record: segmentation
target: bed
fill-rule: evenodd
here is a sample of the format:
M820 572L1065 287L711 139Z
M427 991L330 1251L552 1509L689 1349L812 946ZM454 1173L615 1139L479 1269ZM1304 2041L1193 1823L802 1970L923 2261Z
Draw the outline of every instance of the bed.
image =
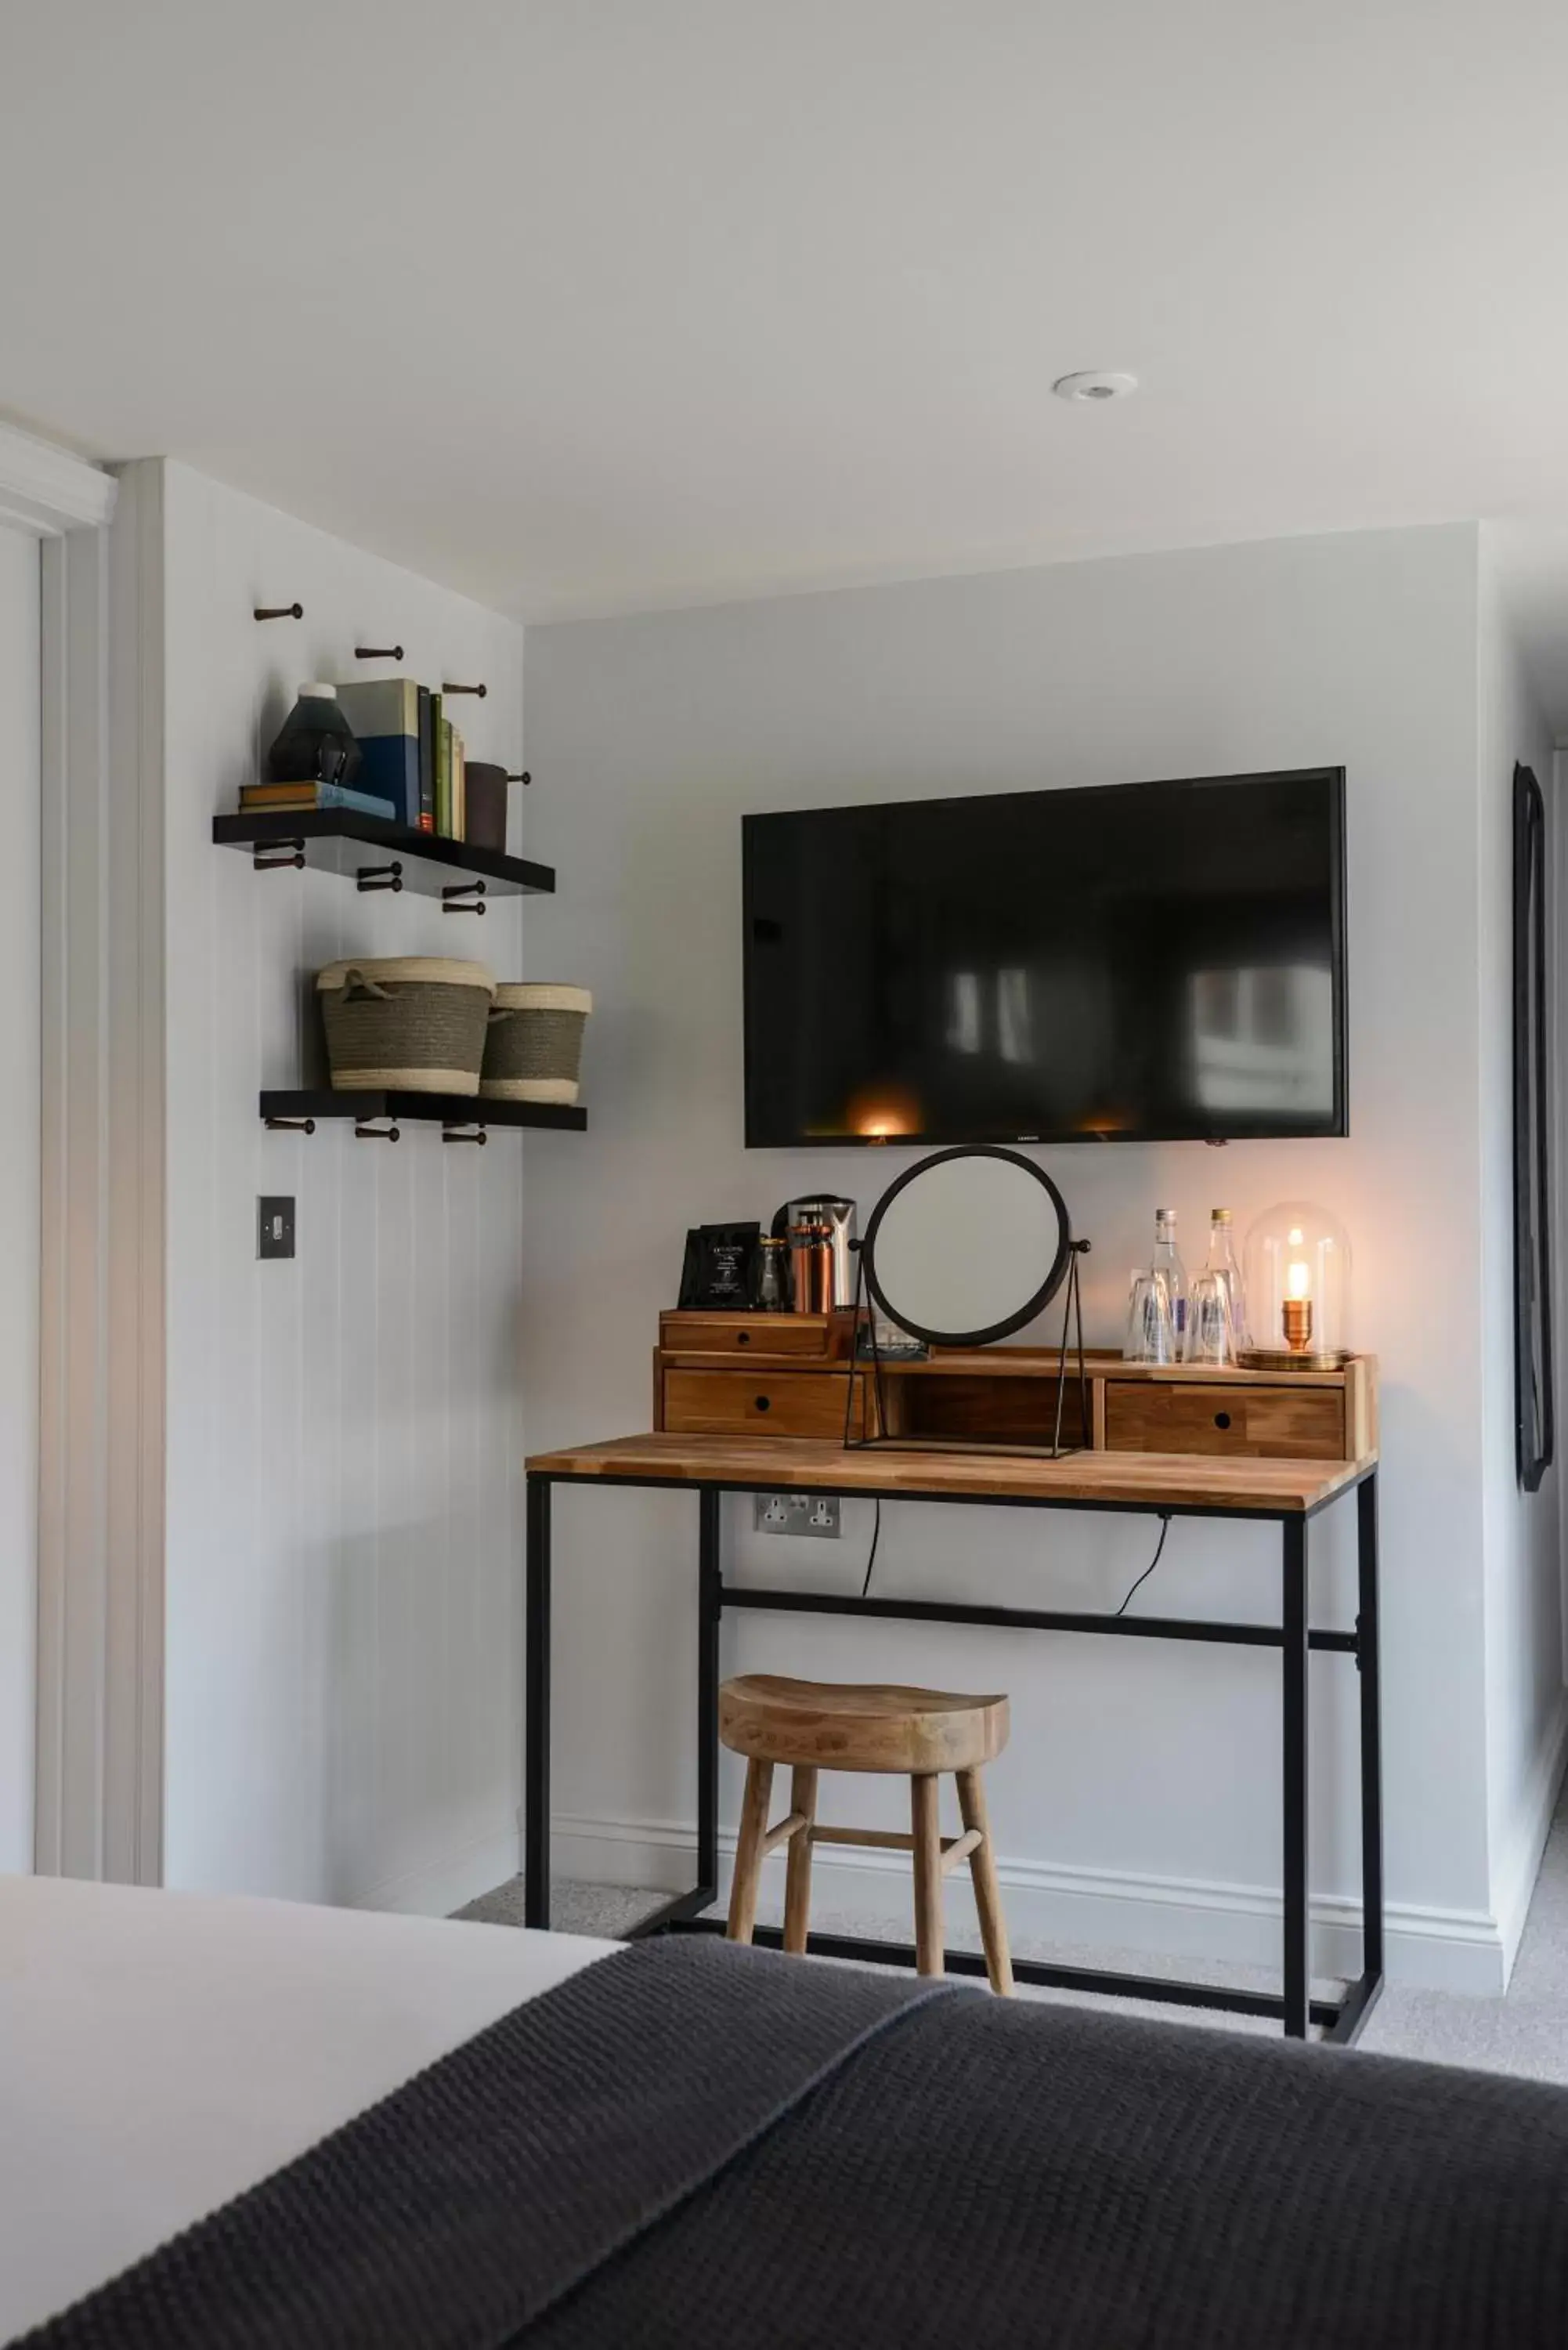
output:
M1034 2344L1067 2350L1558 2350L1568 2333L1568 2092L1334 2050L994 1999L972 1989L671 1936L628 1947L262 1905L56 1887L8 1891L0 1926L6 1959L0 2033L8 2141L0 2193L6 2319L14 2328L86 2293L27 2339L40 2350L321 2350L408 2345L413 2350L734 2350L850 2341L860 2350Z
M56 2312L268 2174L504 2013L618 1947L588 1939L279 1902L0 1876L0 2344Z

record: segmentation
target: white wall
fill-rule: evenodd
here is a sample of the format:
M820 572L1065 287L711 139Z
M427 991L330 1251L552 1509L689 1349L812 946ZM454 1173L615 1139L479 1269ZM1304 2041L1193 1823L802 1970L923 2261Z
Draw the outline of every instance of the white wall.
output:
M38 541L0 526L0 790L7 847L0 872L0 1098L6 1106L0 1148L0 1228L6 1235L5 1307L0 1316L0 1871L31 1869L33 1858L38 1375L39 785L40 659Z
M591 1129L570 1157L530 1137L523 1331L531 1445L586 1440L649 1424L649 1354L691 1222L763 1214L809 1183L871 1201L910 1155L742 1149L740 818L743 810L1343 762L1348 775L1351 1138L1293 1146L1086 1146L1043 1153L1088 1236L1090 1336L1116 1336L1127 1269L1148 1249L1155 1202L1174 1202L1190 1252L1220 1200L1246 1222L1273 1199L1305 1192L1343 1215L1355 1248L1355 1337L1382 1357L1387 1846L1395 1964L1407 1978L1495 1986L1503 1968L1489 1867L1482 1555L1477 827L1477 531L1467 525L1183 553L530 630L526 658L534 852L559 865L562 892L530 922L525 968L597 990L587 1061ZM1277 1668L1249 1652L755 1617L726 1627L726 1666L924 1679L1012 1692L1013 1743L993 1773L993 1809L1016 1926L1113 1942L1271 1954L1279 1865ZM691 1867L694 1503L688 1497L566 1493L558 1501L556 1806L567 1866L677 1882ZM1075 1607L1115 1604L1149 1554L1144 1523L888 1508L877 1571L884 1586ZM1315 1672L1313 1855L1321 1919L1340 1918L1357 1884L1354 1669L1329 1662ZM1158 1582L1159 1609L1269 1617L1279 1604L1276 1549L1265 1533L1194 1523L1174 1526ZM739 1572L849 1585L870 1534L865 1509L848 1511L841 1550L753 1536L732 1503L729 1536ZM1348 1511L1314 1529L1315 1619L1350 1621ZM844 1817L887 1812L888 1794L846 1782L834 1791ZM888 1915L907 1914L907 1887L884 1877Z
M340 952L462 954L517 974L521 901L496 903L483 920L444 915L422 896L365 896L327 874L253 873L248 858L211 845L211 815L233 808L302 680L354 674L353 644L402 642L410 675L486 681L489 697L463 703L460 719L474 754L519 764L522 674L520 631L491 613L173 463L166 466L168 1069L168 1395L167 1881L178 1885L444 1911L517 1867L521 1411L516 1346L523 1191L516 1138L496 1133L484 1149L443 1148L438 1129L407 1127L398 1146L356 1141L346 1125L322 1126L312 1139L264 1131L255 1112L258 1087L296 1085L316 1034L309 977ZM262 1264L255 1258L256 1196L297 1195L297 1259ZM257 625L251 606L297 600L306 619Z
M1491 532L1482 529L1480 548L1478 862L1480 883L1481 1095L1480 1129L1482 1204L1480 1237L1486 1555L1485 1606L1489 1844L1492 1899L1510 1966L1517 1948L1562 1774L1568 1706L1563 1686L1563 1579L1560 1473L1552 1468L1534 1496L1520 1491L1516 1463L1514 1336L1512 778L1516 760L1532 766L1545 795L1554 839L1553 739L1527 679L1507 601L1506 583ZM1559 957L1548 974L1549 1069L1557 1072ZM1559 1201L1552 1240L1562 1260L1561 1165L1553 1159ZM1554 877L1549 873L1549 932L1560 911Z

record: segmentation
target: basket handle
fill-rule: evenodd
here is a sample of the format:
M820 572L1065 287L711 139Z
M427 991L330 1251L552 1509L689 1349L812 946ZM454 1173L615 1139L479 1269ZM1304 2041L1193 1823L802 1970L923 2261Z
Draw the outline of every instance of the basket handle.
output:
M389 1000L387 990L368 979L362 970L356 966L350 966L345 972L343 984L343 995L345 1002L362 997L381 1001Z

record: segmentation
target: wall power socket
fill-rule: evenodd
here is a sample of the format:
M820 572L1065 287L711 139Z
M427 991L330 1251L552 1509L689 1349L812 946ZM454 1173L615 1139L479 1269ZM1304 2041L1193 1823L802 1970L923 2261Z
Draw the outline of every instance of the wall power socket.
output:
M760 1532L836 1540L841 1534L841 1504L838 1497L778 1492L755 1494L754 1501L754 1527Z

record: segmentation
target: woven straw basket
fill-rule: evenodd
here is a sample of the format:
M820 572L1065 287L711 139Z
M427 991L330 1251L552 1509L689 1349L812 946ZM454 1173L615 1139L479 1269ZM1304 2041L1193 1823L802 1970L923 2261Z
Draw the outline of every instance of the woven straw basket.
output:
M503 983L497 986L485 1041L481 1095L493 1099L572 1104L577 1101L579 1064L586 1021L593 1007L589 991L566 984L535 983Z
M336 1090L394 1090L472 1096L477 1095L494 982L483 964L437 958L349 959L332 963L318 972L316 984L323 1012L332 1084Z

